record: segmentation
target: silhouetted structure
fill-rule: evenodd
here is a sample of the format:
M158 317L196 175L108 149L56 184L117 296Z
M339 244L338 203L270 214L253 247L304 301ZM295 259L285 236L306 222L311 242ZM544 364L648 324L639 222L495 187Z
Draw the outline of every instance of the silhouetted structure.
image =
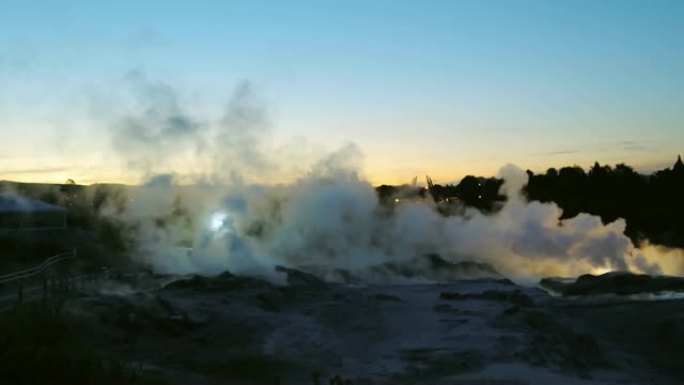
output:
M66 227L66 210L59 206L38 200L11 193L0 193L0 229L9 229L13 230L43 228L62 228Z
M684 173L684 164L682 161L681 156L678 156L678 158L674 166L673 167L673 172L678 173Z

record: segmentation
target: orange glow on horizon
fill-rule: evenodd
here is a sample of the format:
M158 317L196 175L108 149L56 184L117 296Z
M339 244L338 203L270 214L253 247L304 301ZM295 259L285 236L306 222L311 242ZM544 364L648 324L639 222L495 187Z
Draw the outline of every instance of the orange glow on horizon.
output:
M469 175L488 177L494 177L505 163L499 164L492 161L486 163L466 164L455 162L451 164L444 164L433 162L425 162L417 167L404 164L393 164L389 162L376 162L363 168L359 173L361 178L376 186L384 184L393 185L410 184L415 176L419 185L425 185L425 176L429 175L437 184L457 184L464 176ZM77 184L120 184L135 185L140 184L146 179L143 174L130 171L124 167L113 167L109 168L99 167L56 167L54 172L49 167L42 170L38 167L22 167L28 171L23 173L19 167L0 164L0 180L30 183L40 183L61 184L70 179L74 180ZM548 162L540 162L537 158L537 162L527 162L528 166L522 162L515 163L523 169L530 169L536 173L544 173L550 167L558 168L577 164L587 172L593 161L574 162L570 161L550 166ZM649 173L656 170L671 166L676 155L670 159L659 161L648 159L640 165L627 163L643 173ZM305 171L301 174L293 174L285 175L261 182L267 184L282 184L291 182L306 175ZM194 184L193 172L178 171L179 179L181 184ZM260 183L246 177L245 181ZM613 165L621 162L612 163L599 163ZM4 171L9 169L17 171Z

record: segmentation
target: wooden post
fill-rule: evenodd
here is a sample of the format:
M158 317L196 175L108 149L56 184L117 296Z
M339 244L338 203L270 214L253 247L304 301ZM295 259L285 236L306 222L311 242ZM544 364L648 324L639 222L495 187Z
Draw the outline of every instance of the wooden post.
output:
M48 280L46 275L44 273L43 278L43 301L46 302L48 297Z
M23 279L20 279L18 282L18 295L17 299L18 305L21 305L23 301Z

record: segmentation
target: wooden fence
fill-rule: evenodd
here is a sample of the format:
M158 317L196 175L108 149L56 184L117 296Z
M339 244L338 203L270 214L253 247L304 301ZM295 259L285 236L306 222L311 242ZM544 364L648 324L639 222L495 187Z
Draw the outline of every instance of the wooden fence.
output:
M35 294L42 294L42 298L46 299L51 291L59 290L63 291L71 289L75 286L75 278L64 272L64 268L68 263L76 260L77 256L77 252L75 248L73 250L51 256L39 264L33 267L8 274L0 275L0 312L9 310L20 305L26 301L41 298L41 296ZM59 267L61 271L55 271L55 267Z

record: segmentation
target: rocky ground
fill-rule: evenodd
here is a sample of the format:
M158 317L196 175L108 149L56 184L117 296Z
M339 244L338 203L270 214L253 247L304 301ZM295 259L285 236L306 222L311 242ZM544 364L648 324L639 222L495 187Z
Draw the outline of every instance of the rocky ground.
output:
M284 269L280 272L288 276L289 285L274 285L259 279L233 276L227 272L214 278L145 276L114 279L91 289L91 293L68 303L68 309L82 320L83 330L101 350L161 375L167 383L189 384L327 384L333 375L354 384L675 384L684 381L684 300L618 297L556 297L536 287L521 287L506 279L491 278L435 283L364 285L332 284L297 270ZM143 282L145 290L136 290Z

